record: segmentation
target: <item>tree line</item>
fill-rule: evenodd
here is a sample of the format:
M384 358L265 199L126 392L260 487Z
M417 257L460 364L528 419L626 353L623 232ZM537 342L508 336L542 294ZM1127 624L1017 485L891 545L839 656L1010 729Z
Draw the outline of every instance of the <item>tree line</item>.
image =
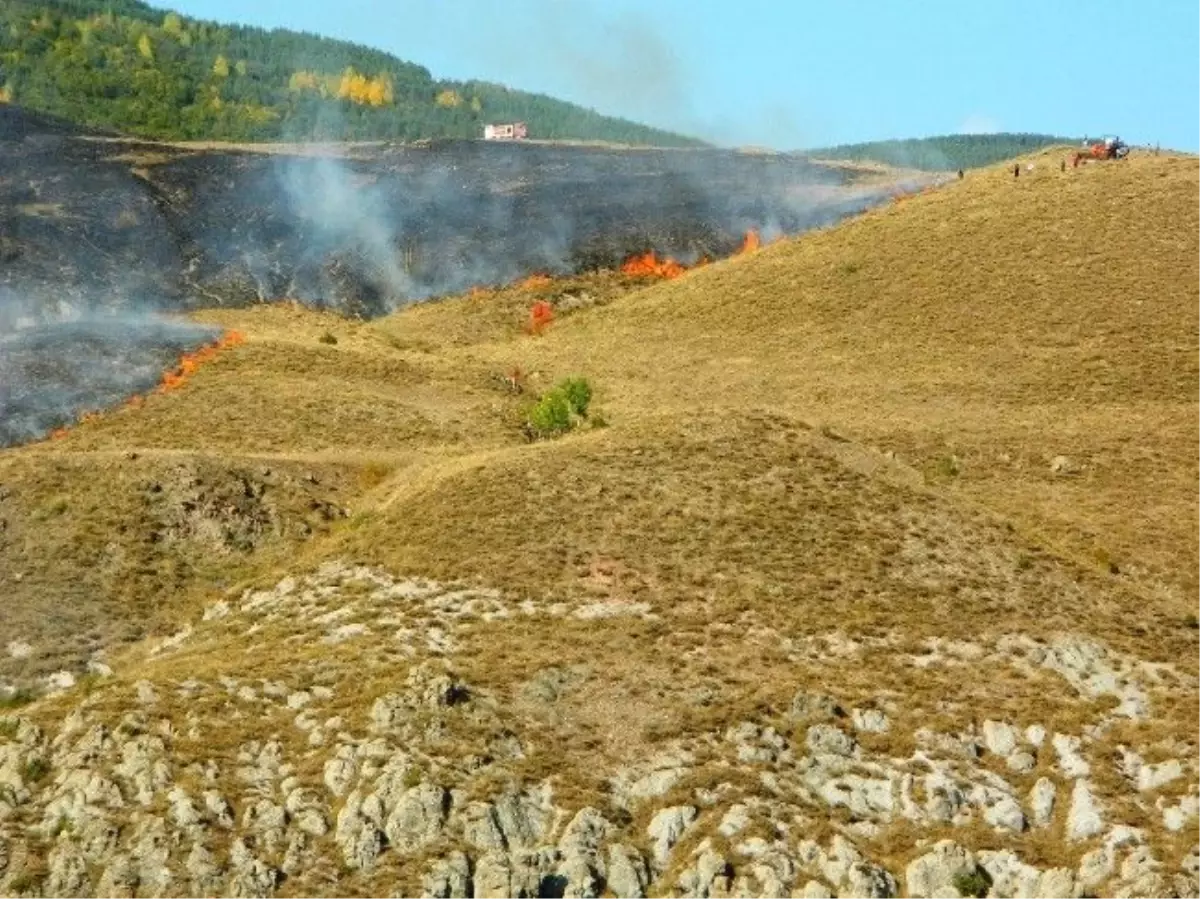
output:
M880 162L888 165L932 171L949 171L986 166L1056 144L1078 144L1077 138L1032 133L995 133L991 134L962 134L913 139L880 141L842 145L811 151L811 155L822 158Z
M426 68L373 48L303 32L233 25L197 20L154 8L138 0L6 0L0 6L0 102L14 103L88 126L161 139L259 140L475 138L487 121L526 121L532 138L590 140L661 146L700 146L701 141L599 113L543 95L518 91L484 81L436 81Z

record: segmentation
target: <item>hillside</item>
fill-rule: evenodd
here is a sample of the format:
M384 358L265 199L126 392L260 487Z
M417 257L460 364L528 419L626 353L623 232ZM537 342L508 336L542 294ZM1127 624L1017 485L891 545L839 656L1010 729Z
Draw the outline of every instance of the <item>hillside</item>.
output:
M0 892L15 894L365 895L1196 895L1198 890L1197 629L1198 159L1168 155L1066 168L1048 151L1017 181L1007 166L985 169L846 221L655 282L609 273L540 280L415 306L369 323L284 304L195 312L194 319L245 335L172 390L79 425L60 439L0 452L0 587L15 612L0 620L6 680L58 684L57 696L13 695L0 725ZM590 428L529 444L519 428L531 398L570 374L595 386ZM539 297L557 310L543 336L522 331Z
M961 134L898 140L889 140L840 145L805 152L817 158L880 162L887 165L931 171L950 171L982 167L1058 144L1077 144L1077 139L1041 134L1019 133L995 133L991 134Z
M515 91L494 83L435 80L425 68L367 47L283 29L263 29L194 20L132 0L7 0L0 8L0 102L16 103L87 126L164 139L222 140L479 138L485 122L526 120L532 138L590 140L657 146L700 146L702 142L591 111L547 96Z

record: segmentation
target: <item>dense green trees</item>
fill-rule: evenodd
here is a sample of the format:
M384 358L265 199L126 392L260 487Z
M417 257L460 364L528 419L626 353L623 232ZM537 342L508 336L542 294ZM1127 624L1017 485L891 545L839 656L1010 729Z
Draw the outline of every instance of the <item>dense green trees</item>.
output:
M132 0L5 0L0 6L0 99L64 117L82 124L169 139L256 140L326 138L398 138L479 137L486 121L524 120L534 138L600 140L665 146L696 145L698 141L615 118L550 98L483 82L435 81L426 69L369 47L281 29L268 30L194 20Z
M1076 144L1078 139L1043 134L1009 133L990 134L961 134L917 139L881 141L837 146L810 152L816 157L881 162L887 164L933 171L950 171L983 166L1028 153L1053 144Z

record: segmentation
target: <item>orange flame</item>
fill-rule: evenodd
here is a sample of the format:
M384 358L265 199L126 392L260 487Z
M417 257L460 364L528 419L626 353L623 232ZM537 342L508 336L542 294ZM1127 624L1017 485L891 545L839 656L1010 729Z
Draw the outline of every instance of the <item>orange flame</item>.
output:
M651 277L669 279L682 275L686 270L684 266L670 257L659 260L652 249L643 255L631 257L620 267L623 274L639 277Z
M175 369L164 373L156 392L167 392L178 387L205 362L215 357L221 350L245 343L245 336L239 331L228 331L217 340L194 351L183 355ZM85 426L98 420L103 416L97 411L85 411L79 415L73 426ZM141 395L133 395L122 404L123 409L138 409L145 403L145 397ZM46 439L59 440L68 435L71 426L63 426L49 432Z
M745 235L739 253L746 253L754 251L760 248L761 244L761 240L758 231L754 229L749 229Z
M224 334L216 341L182 356L176 368L165 373L157 389L161 393L171 391L181 386L185 380L196 372L202 364L212 360L220 351L244 343L245 337L241 332L229 331Z
M542 273L536 273L520 281L517 286L520 290L533 290L549 286L553 284L553 280L549 275Z
M539 300L533 304L530 310L530 320L528 326L529 334L540 335L554 318L553 306L547 300Z

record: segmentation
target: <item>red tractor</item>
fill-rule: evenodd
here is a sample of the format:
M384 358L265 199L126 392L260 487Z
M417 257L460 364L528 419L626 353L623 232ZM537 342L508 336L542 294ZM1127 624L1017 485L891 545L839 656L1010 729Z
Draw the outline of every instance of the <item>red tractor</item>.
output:
M1123 159L1128 155L1130 147L1114 135L1109 135L1094 143L1090 143L1085 140L1082 149L1075 154L1075 164L1087 159L1102 160Z

